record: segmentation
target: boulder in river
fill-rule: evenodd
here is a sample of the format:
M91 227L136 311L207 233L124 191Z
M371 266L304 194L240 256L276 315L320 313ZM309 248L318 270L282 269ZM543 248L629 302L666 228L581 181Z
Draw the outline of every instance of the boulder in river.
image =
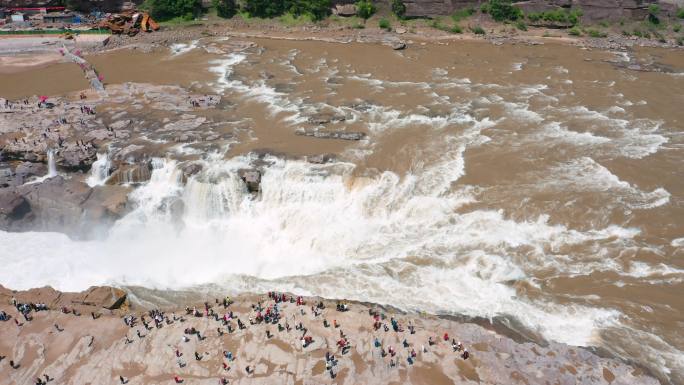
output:
M189 178L194 175L200 172L203 168L201 164L192 162L186 164L181 167L183 183L186 183Z
M335 159L335 155L331 154L319 154L317 155L307 156L306 159L309 163L318 164L323 164L334 161Z
M238 171L238 175L243 181L246 185L249 192L252 193L257 193L260 191L261 173L259 170L253 169L242 169Z
M342 122L346 120L346 116L329 112L320 112L309 116L308 121L313 124L321 125L338 122Z
M402 41L395 41L391 43L391 46L393 50L402 50L406 48L406 43Z
M297 135L314 137L321 139L339 139L344 140L357 141L365 138L366 134L361 132L334 131L322 131L318 130L312 131L303 130L299 130L295 132Z

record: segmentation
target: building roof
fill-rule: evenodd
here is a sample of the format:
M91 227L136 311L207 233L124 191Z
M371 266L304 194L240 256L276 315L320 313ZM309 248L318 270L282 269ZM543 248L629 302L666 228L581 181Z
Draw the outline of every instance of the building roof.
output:
M44 14L43 17L70 17L74 15L70 13L56 12L51 12Z

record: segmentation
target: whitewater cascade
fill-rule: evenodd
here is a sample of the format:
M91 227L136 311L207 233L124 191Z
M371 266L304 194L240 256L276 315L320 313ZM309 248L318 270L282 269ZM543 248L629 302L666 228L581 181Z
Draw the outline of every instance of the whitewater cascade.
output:
M56 176L57 176L56 162L55 159L55 150L53 149L49 149L47 150L48 170L47 177L50 178Z
M104 184L108 178L111 167L111 162L109 158L109 154L106 152L102 153L97 153L97 160L93 163L91 167L91 171L89 176L86 180L86 183L91 187L99 186Z
M16 251L7 257L0 279L12 287L30 287L39 282L67 290L78 290L98 282L165 288L186 288L209 284L228 290L282 290L387 303L406 308L480 315L516 314L522 322L558 340L580 344L589 341L595 328L616 322L618 313L613 310L530 301L518 297L508 282L528 279L535 269L546 269L560 262L544 251L567 245L608 243L615 239L627 242L639 231L616 226L584 232L548 224L548 217L519 222L506 218L501 211L479 210L458 214L457 209L476 200L469 188L452 188L452 183L463 175L463 142L453 141L443 160L402 177L390 171L361 177L353 175L356 165L339 162L320 165L267 157L258 198L251 195L236 173L254 160L246 156L230 159L205 159L202 171L183 182L181 166L176 160L154 159L151 180L131 193L134 210L117 222L103 241L76 242L60 234L0 233L0 243ZM42 272L31 281L9 273L20 266L23 271ZM526 265L508 256L522 248L529 250ZM556 265L559 270L580 268L582 261L565 261L569 266Z

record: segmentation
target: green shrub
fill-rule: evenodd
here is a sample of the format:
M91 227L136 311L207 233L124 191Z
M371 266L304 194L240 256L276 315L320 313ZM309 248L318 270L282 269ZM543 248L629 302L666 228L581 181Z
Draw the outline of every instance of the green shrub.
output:
M594 29L590 29L586 31L589 36L593 38L602 38L607 37L607 34L605 32Z
M575 26L568 31L569 35L574 36L581 36L582 34L580 29L576 26Z
M164 21L179 17L187 20L191 20L201 12L201 0L149 0L148 4L152 17L159 21Z
M542 15L541 13L537 13L534 12L526 14L526 18L530 21L532 22L536 22L542 19Z
M433 28L440 30L446 31L448 29L444 24L443 26L441 18L437 17L431 21L429 25Z
M387 18L383 18L381 19L380 19L378 24L381 29L389 30L391 29L391 25L389 20Z
M684 19L684 8L680 8L677 10L677 14L676 14L678 18Z
M230 18L234 16L237 12L238 8L234 0L212 0L212 4L216 11L218 16L224 18Z
M371 1L367 0L361 0L356 3L357 13L357 15L365 20L369 18L376 12L376 8Z
M648 16L648 20L650 23L655 25L660 24L660 21L657 15L660 10L659 6L656 4L650 4L648 8L648 12L649 12Z
M397 17L402 18L404 17L406 11L406 7L402 0L392 0L391 5L392 11Z
M297 16L289 12L288 12L283 15L279 17L280 22L285 25L290 26L296 26L306 24L311 24L314 20L310 14L304 14Z
M477 35L485 35L486 33L484 29L481 26L477 25L479 26L470 27L471 32Z
M250 15L250 17L271 18L282 15L285 12L284 1L280 0L242 0L242 9Z
M515 25L517 29L521 30L522 31L527 31L527 26L522 20L518 20Z
M297 17L306 16L315 21L321 20L330 15L331 9L331 0L284 0L284 11L292 14Z
M454 22L458 22L473 15L475 13L475 9L471 7L467 7L456 11L451 16Z
M60 1L59 5L63 5L67 7L69 10L86 13L90 11L88 4L77 0L65 0L61 2ZM149 10L149 7L146 9ZM142 6L141 9L143 9Z
M634 29L632 32L632 35L640 38L643 37L643 33L642 31L638 29Z
M547 12L531 13L526 15L527 19L532 22L538 22L542 20L551 23L565 23L570 24L574 26L578 24L582 15L582 11L578 9L573 10L569 11L562 9L556 9L558 10L545 11Z
M463 33L462 27L460 25L456 24L457 25L452 26L450 30L449 30L450 32L455 34L459 34Z
M510 0L489 0L487 11L494 20L500 22L509 20L514 21L522 17L522 11L518 8L512 5Z
M674 33L675 32L677 33L680 32L681 28L681 24L675 24L672 29Z
M241 0L242 11L246 12L250 17L271 18L281 16L287 13L291 14L294 18L298 18L305 16L313 20L321 20L329 15L331 7L331 0Z
M680 46L684 46L684 36L681 36L677 38L677 44Z

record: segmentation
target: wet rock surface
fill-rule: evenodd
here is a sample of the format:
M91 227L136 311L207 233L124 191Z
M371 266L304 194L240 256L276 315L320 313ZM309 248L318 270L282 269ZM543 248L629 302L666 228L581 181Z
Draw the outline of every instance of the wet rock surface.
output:
M10 223L23 220L31 211L30 205L26 198L11 189L0 189L0 223L4 226L9 226Z
M89 236L100 227L110 225L126 213L129 188L121 186L110 188L97 187L93 188L75 178L66 178L62 176L56 176L40 182L0 189L0 224L5 229L12 231L26 231L30 230L47 231L56 231L79 236Z
M260 191L261 177L261 171L254 169L242 169L237 171L240 178L246 184L247 190L251 193L257 193Z
M356 141L361 140L365 138L366 134L361 132L332 131L322 131L318 130L312 131L302 130L298 130L295 134L303 136L308 136L321 139L334 139Z
M152 157L163 157L168 149L180 142L210 141L215 142L232 138L231 132L214 131L215 124L204 116L194 115L192 111L205 111L215 108L221 101L220 96L192 94L180 87L142 84L122 84L108 87L107 97L90 94L79 97L58 97L41 100L36 97L13 101L0 99L0 194L3 205L0 222L0 229L16 231L34 230L53 231L84 235L92 233L90 226L95 223L100 227L107 227L127 211L127 195L133 185L147 182L152 174ZM98 158L98 153L106 153L109 162L100 186L89 187L84 180ZM166 115L166 118L149 119L143 111L127 108L135 102Z

